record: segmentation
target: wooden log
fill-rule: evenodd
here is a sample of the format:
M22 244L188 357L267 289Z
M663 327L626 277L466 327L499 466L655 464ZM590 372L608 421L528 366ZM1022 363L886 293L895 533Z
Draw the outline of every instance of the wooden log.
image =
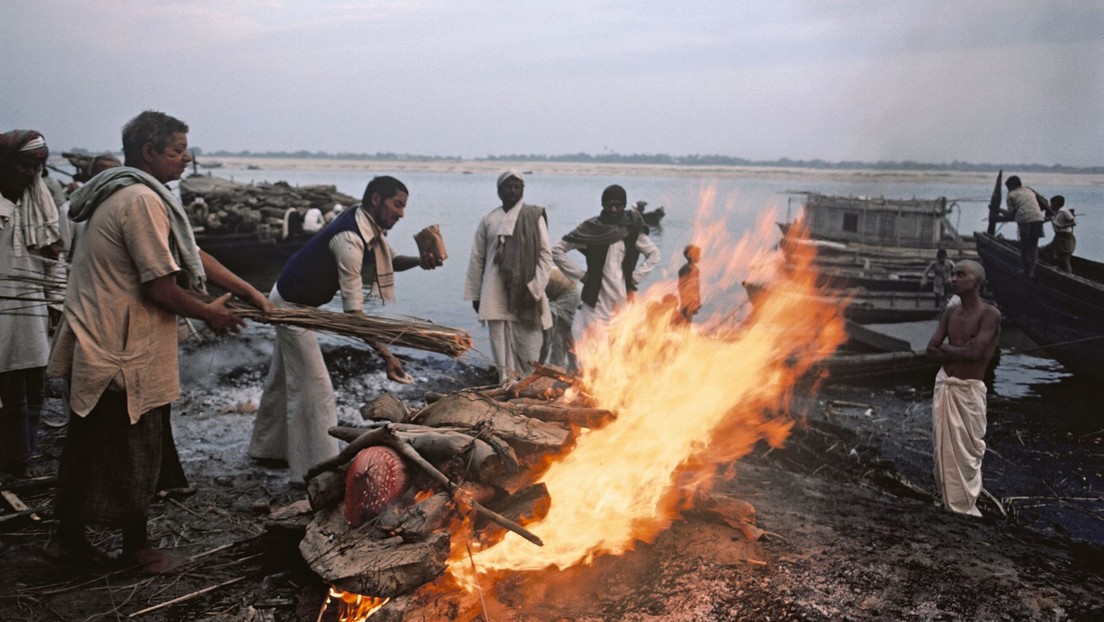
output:
M396 436L391 425L374 429L363 434L343 449L338 456L320 463L309 469L305 479L309 480L321 473L344 465L363 449L371 446L384 445L391 447L420 468L435 481L455 496L458 490L457 486L423 457L409 444ZM484 507L477 502L471 501L471 508L478 514L514 532L539 546L544 545L541 540L517 524Z
M580 407L570 407L542 404L517 404L512 401L503 403L514 412L520 414L547 422L554 422L588 428L599 428L614 420L616 416L614 412L604 409L600 409Z
M514 521L527 523L546 518L551 505L551 498L546 485L542 483L537 483L503 499L499 500L489 505L501 514Z
M32 493L54 487L57 482L57 476L44 476L34 478L15 480L0 485L3 490L8 490L17 493Z
M308 497L311 507L316 510L335 505L344 499L346 483L346 470L342 468L323 472L310 479L307 487Z
M378 527L400 537L406 542L416 542L426 540L431 533L447 526L456 514L456 508L451 495L447 492L441 491L407 508L403 511L394 515L381 516Z
M565 425L558 423L548 423L517 414L493 401L469 393L455 393L428 406L419 413L416 422L429 426L461 426L471 428L477 427L505 440L519 452L556 453L563 449L570 437L569 431Z
M363 420L384 420L394 422L401 422L407 419L409 415L409 410L401 400L392 394L388 393L384 394L363 405L360 410L361 415Z
M411 424L397 424L396 436L411 445L438 468L445 469L445 463L461 458L464 467L457 472L457 476L466 479L470 477L482 481L488 481L508 472L517 472L517 457L508 444L499 442L495 445L480 438L476 438L454 429L435 428ZM330 435L347 442L353 441L368 430L343 426L335 426L329 430Z
M444 571L449 553L449 535L440 531L431 532L425 540L420 542L404 542L402 538L391 536L369 524L353 529L347 523L340 507L331 507L316 513L299 546L300 553L309 566L323 581L341 590L380 597L390 597L408 593L435 579Z
M27 516L33 521L38 521L42 518L35 513L13 492L9 490L0 490L0 495L15 513L22 513Z

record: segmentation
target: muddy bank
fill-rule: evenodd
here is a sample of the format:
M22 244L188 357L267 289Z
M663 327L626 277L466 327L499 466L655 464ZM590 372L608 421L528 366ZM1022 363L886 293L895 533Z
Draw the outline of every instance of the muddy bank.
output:
M1059 415L1056 404L995 401L985 466L986 486L999 500L1013 497L1008 519L991 512L982 520L950 515L930 503L930 409L924 387L905 390L835 387L795 400L795 412L802 420L783 449L761 447L734 467L735 477L719 485L718 491L753 503L759 527L771 533L755 543L704 515L690 513L657 538L620 557L603 557L590 567L516 575L487 595L492 620L879 620L883 619L1026 620L1098 619L1104 612L1100 523L1091 518L1103 508L1073 497L1098 498L1101 467L1100 436L1041 425ZM241 337L186 347L182 367L185 394L174 406L174 425L185 468L199 492L190 498L160 500L152 507L151 532L161 545L194 560L178 575L149 577L130 571L103 572L46 563L36 554L50 533L50 489L20 494L42 519L1 522L0 620L76 620L123 617L157 606L137 617L148 620L316 620L327 589L304 568L293 545L264 530L268 513L303 495L287 488L287 471L257 467L244 454L271 347L264 329ZM390 384L376 358L359 346L334 341L326 347L327 362L334 373L342 421L357 421L359 404L387 390L416 405L426 391L443 392L493 381L492 371L437 357L404 356L417 385ZM46 427L35 468L47 475L55 468L64 427ZM110 549L119 543L106 532L95 532L96 544ZM1051 487L1054 504L1038 500ZM335 619L332 607L322 619Z

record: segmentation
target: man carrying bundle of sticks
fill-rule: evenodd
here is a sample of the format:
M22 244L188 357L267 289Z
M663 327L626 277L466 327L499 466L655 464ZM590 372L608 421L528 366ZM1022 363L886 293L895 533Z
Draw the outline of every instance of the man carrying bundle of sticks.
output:
M56 510L60 525L44 551L51 559L90 563L107 561L105 555L86 540L85 527L89 522L122 528L122 551L117 563L161 573L178 565L170 554L152 548L147 540L148 507L159 482L164 448L170 438L168 407L179 395L177 319L181 316L203 319L217 334L239 328L244 322L225 305L233 294L266 311L270 305L264 295L197 248L185 211L165 184L180 178L191 159L187 149L187 124L164 113L146 110L125 125L122 134L126 165L102 172L72 195L69 218L88 223L73 257L62 316L47 371L68 379L70 414L66 441L60 458ZM191 294L202 290L207 281L229 292L209 303Z
M407 186L392 176L378 176L367 185L361 205L344 211L311 239L287 262L269 297L276 307L308 306L318 307L331 301L336 293L340 291L344 312L363 314L363 283L371 283L372 294L386 301L394 301L394 273L419 266L429 271L443 264L443 258L435 253L424 252L418 257L393 255L384 235L403 217L408 198ZM249 456L259 461L289 466L292 486L305 484L304 476L311 466L337 454L337 441L327 433L329 428L337 424L336 402L332 383L314 332L304 327L277 325L277 341L252 433ZM387 378L409 384L413 380L405 373L402 363L381 343L369 343L385 358Z

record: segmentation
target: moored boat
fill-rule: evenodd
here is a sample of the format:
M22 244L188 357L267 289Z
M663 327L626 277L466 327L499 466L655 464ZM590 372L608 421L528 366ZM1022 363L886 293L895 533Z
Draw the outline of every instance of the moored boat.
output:
M985 268L988 286L1005 317L1016 324L1047 353L1073 374L1104 378L1104 264L1077 257L1072 257L1073 274L1066 273L1043 261L1038 262L1034 277L1029 277L1022 272L1018 244L987 233L975 233L978 252Z
M743 284L752 303L769 288L782 287L781 295L794 296L835 305L844 305L843 315L846 319L863 324L913 322L937 318L942 312L944 307L935 305L931 294L923 292L881 291L871 291L858 288L850 289L820 289L816 297L803 294L786 292L784 283L754 283L745 281Z

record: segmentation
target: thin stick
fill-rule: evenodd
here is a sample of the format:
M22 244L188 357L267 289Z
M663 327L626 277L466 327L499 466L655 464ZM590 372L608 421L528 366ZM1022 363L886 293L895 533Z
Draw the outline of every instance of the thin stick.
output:
M246 577L242 576L221 583L216 585L201 589L191 593L133 613L128 615L128 618L133 618L182 602L186 601L211 591L236 583L245 579Z
M476 587L478 591L484 622L491 622L487 610L482 589L477 580ZM470 544L466 543L465 546L468 554L469 560L472 570L474 576L478 579L478 571L474 563L474 559L470 548Z

